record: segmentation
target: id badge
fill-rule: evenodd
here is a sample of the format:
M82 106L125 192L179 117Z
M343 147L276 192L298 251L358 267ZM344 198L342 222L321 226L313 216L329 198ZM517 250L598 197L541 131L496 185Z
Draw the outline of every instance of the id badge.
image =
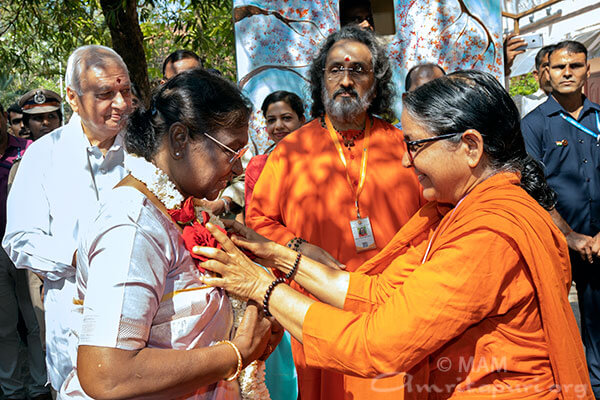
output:
M377 248L376 247L375 240L370 222L369 217L364 218L359 218L355 220L350 221L351 228L357 252L361 252Z

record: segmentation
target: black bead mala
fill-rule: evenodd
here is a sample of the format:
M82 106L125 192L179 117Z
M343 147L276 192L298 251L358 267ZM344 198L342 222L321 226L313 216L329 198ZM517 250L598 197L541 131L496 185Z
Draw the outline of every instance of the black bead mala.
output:
M288 281L292 279L298 268L302 255L302 254L298 252L297 255L297 256L292 269L285 275L285 279Z
M276 286L282 283L285 283L285 278L280 277L273 281L269 286L265 294L263 301L263 311L265 316L270 317L273 315L269 312L268 306L268 303L273 290Z

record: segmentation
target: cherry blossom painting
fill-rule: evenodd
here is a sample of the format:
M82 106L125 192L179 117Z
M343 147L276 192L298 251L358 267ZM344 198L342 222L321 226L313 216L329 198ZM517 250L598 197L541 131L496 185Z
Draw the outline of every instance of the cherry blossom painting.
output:
M405 73L416 64L427 62L437 63L449 72L461 69L475 69L493 73L501 82L503 78L503 65L501 12L499 0L394 0L396 34L389 46L389 52L392 63L394 78L398 93L404 92ZM394 112L399 116L401 109L400 96L397 96Z
M235 24L237 69L239 86L254 104L255 111L251 121L250 138L256 154L262 154L270 144L264 128L264 119L259 109L265 97L275 90L287 90L295 93L305 100L307 118L310 105L308 71L313 58L326 37L339 28L338 0L235 0L233 13ZM396 32L388 47L397 93L401 94L404 90L405 73L414 65L425 62L438 63L448 72L460 69L477 69L487 71L502 79L503 63L501 36L501 13L499 0L389 0L394 2ZM394 111L398 117L401 111L401 95L397 95Z
M239 86L254 104L255 110L251 121L250 138L258 153L262 153L270 144L264 128L264 119L259 109L265 97L274 91L285 90L298 94L305 102L308 117L309 105L308 72L312 59L327 36L339 28L338 0L313 0L309 1L291 0L266 0L260 1L234 0L234 12L238 82Z

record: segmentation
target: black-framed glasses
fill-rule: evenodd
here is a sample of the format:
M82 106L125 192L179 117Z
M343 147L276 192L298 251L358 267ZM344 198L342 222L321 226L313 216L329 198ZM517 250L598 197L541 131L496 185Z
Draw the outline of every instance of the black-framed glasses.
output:
M413 154L427 143L434 142L440 140L444 140L452 138L458 135L462 135L464 132L458 132L454 133L450 133L423 139L411 141L404 139L404 140L411 166L414 164L414 156Z
M373 70L368 68L361 64L355 64L348 67L341 65L334 65L323 69L326 78L331 81L337 81L341 80L344 76L345 72L348 72L350 76L353 80L358 80L366 78L371 71Z
M218 140L207 133L205 131L203 134L214 142L216 143L224 149L232 153L233 153L233 157L229 160L229 163L232 164L236 161L242 158L242 156L247 152L248 148L249 147L245 146L237 151L236 151L232 149L228 146L222 143Z

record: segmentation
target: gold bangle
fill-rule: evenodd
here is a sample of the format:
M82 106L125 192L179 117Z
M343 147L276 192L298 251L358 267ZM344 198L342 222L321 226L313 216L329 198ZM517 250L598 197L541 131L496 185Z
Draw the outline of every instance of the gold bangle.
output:
M225 379L227 382L232 381L238 378L242 370L243 362L241 354L239 350L236 345L232 342L228 340L223 340L215 343L215 345L223 344L227 344L231 346L234 350L236 354L237 358L237 367L235 373L230 377Z

